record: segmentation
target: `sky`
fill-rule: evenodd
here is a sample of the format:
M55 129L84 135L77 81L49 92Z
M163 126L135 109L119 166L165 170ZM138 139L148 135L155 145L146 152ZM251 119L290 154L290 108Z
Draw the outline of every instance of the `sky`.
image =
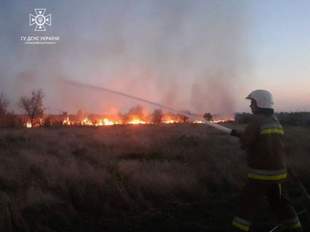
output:
M310 1L271 0L267 1L253 0L142 0L96 0L84 1L70 0L62 1L0 0L0 91L10 100L10 109L18 112L18 99L22 96L27 96L35 89L42 89L45 95L45 104L48 112L55 113L63 111L74 112L80 109L90 112L98 113L119 110L125 110L139 103L123 97L85 87L83 83L115 90L173 107L177 109L198 112L230 113L248 111L249 102L243 98L254 89L267 89L273 93L276 111L310 111L310 31ZM46 31L34 31L35 25L29 26L29 14L34 14L35 8L45 8L47 14L51 14L52 26L46 26ZM23 43L21 36L55 36L60 38L56 44L32 45ZM82 83L80 87L68 84L67 79Z
M249 86L253 88L258 86L272 90L279 109L287 111L301 111L310 109L310 68L308 64L310 60L310 17L308 13L310 9L310 1L302 1L274 0L264 4L265 1L253 1L250 10L254 15L253 22L251 28L251 43L250 50L253 66L251 78L254 82Z

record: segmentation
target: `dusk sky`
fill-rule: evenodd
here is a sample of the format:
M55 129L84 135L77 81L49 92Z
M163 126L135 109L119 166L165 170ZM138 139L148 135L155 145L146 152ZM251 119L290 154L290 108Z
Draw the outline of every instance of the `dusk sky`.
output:
M310 111L310 1L276 0L263 1L257 0L139 0L55 1L34 1L0 0L0 92L4 93L10 101L10 109L18 111L17 102L21 95L29 95L31 90L41 88L45 94L45 103L49 112L65 111L74 112L80 109L91 112L100 112L127 108L137 104L137 102L103 92L67 85L65 79L112 89L171 106L181 110L186 109L197 112L207 112L228 113L248 110L249 103L244 98L251 90L263 88L271 91L275 99L275 107L277 111ZM51 14L52 26L46 25L46 31L34 31L35 25L29 26L29 14L35 14L35 8L46 8L46 15ZM25 44L21 36L49 36L60 37L56 44Z

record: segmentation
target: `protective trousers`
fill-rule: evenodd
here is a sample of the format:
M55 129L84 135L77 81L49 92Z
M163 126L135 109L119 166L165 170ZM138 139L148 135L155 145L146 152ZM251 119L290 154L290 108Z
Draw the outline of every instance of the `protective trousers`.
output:
M251 229L252 221L258 209L263 201L267 199L273 213L278 221L285 229L284 231L303 231L297 214L295 210L291 205L289 200L287 199L284 187L286 186L282 183L268 183L260 182L249 179L245 187L241 196L240 209L238 215L234 218L232 223L233 231L250 231Z

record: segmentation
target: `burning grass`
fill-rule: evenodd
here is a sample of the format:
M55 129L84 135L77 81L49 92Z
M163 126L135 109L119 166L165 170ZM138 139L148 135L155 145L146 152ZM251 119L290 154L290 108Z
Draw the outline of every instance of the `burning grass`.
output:
M42 128L2 130L0 134L0 175L1 231L163 231L199 231L203 230L214 231L227 231L236 206L235 200L244 181L245 171L244 155L237 141L214 130L198 124L174 124L172 125L129 125L109 127L55 128L46 129ZM309 184L309 149L307 141L309 137L309 129L289 128L287 133L288 149L294 163L304 175L304 180Z
M31 117L31 115L15 115L11 114L0 116L0 128L18 128L23 127L27 128L48 127L97 127L108 126L131 125L141 125L150 124L154 125L165 124L179 124L186 123L201 124L205 123L204 115L192 114L188 111L177 113L164 112L160 109L155 109L152 113L146 108L138 105L129 109L128 112L121 112L115 109L113 113L92 114L84 112L80 110L75 114L69 114L65 112L59 115L42 115L35 117ZM209 118L206 120L216 123L221 123L229 121L234 121L232 116L216 115L213 116L209 113L205 113Z

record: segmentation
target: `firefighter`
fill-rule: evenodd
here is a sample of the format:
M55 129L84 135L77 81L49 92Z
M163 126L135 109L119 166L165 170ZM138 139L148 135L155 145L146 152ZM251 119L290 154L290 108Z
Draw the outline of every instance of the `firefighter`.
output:
M295 210L290 203L286 195L284 183L287 179L288 174L285 159L285 154L283 140L284 131L276 116L274 115L272 94L266 90L255 90L245 98L251 101L250 107L253 114L252 120L247 126L243 132L232 130L231 135L239 137L241 144L241 148L245 150L247 154L247 162L248 166L247 181L240 198L239 212L232 220L233 231L250 231L253 219L258 208L266 198L272 211L278 221L285 229L284 231L302 231L302 227Z

